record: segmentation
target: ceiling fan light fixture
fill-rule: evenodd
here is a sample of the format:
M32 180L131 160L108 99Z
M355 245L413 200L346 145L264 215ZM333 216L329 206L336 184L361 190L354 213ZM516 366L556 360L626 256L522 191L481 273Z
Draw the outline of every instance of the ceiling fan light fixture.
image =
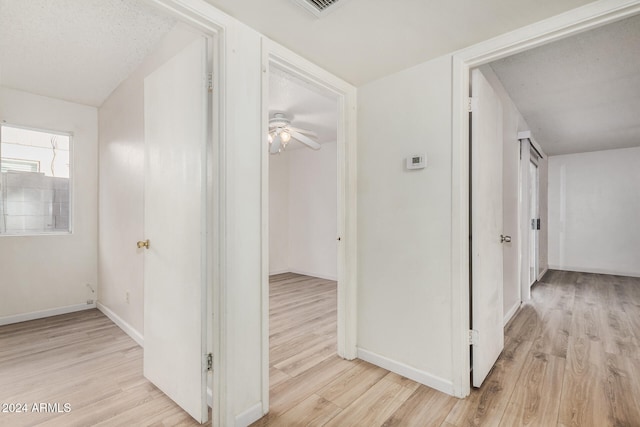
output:
M285 130L282 130L280 133L280 137L282 141L285 145L289 142L291 138L291 134Z
M270 132L268 136L269 142L269 152L272 154L277 154L281 153L284 149L286 145L282 140L277 132Z
M268 140L271 154L277 154L285 150L288 144L291 140L295 140L308 147L315 150L319 150L320 144L315 140L318 138L316 133L309 130L296 128L291 126L291 120L283 113L273 113L273 117L269 121L269 125Z

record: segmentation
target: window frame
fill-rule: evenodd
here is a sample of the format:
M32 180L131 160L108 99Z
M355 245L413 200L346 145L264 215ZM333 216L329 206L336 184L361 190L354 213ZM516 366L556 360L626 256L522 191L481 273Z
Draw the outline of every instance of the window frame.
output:
M54 236L70 236L74 234L75 210L74 184L75 176L74 148L75 144L73 132L69 131L54 130L45 128L11 123L4 120L0 122L0 167L2 162L2 130L7 127L24 130L64 136L69 138L69 178L68 198L69 202L68 221L68 229L64 230L60 230L14 233L0 231L0 238L7 237L31 237ZM0 188L0 203L4 203L4 188ZM3 210L2 215L6 217Z

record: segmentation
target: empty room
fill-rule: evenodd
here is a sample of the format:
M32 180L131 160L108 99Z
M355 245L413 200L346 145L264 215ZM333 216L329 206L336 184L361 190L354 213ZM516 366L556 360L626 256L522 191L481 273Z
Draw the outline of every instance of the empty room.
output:
M57 417L66 415L64 423L90 425L104 421L136 424L130 416L145 410L151 419L187 422L191 417L166 396L181 402L184 387L175 387L183 378L181 357L195 358L192 377L198 394L205 390L201 405L184 405L203 422L208 416L206 389L210 393L212 374L202 367L210 344L211 316L199 290L207 291L204 276L183 273L185 269L199 271L206 258L192 242L203 238L200 205L206 206L205 149L183 142L176 146L173 141L191 141L206 148L211 93L207 76L212 48L204 32L177 19L172 14L138 1L57 2L2 3L2 57L1 118L2 198L1 209L2 291L0 319L2 325L2 402L10 404L0 423L11 425L61 422ZM164 318L186 338L179 321L190 319L197 343L191 356L171 354L178 340L168 337ZM181 169L191 161L189 177L168 170L178 157ZM192 285L198 310L184 300ZM165 280L179 295L161 295ZM170 312L187 303L190 316ZM163 139L171 138L170 146L162 148ZM145 279L155 287L145 291Z

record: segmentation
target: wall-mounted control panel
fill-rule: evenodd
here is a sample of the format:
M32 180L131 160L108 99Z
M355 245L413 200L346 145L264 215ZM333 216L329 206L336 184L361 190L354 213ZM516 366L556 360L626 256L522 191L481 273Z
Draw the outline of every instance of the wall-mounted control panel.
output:
M406 158L406 168L410 170L418 169L422 169L426 167L427 160L426 155L420 154L418 155L413 155Z

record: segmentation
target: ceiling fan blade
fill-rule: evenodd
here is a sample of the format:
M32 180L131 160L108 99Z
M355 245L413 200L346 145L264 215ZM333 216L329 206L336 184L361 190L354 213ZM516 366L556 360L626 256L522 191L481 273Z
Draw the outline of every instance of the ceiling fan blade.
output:
M290 126L289 125L289 130L293 132L297 132L303 134L309 135L309 136L317 138L318 136L316 132L310 130L298 128Z
M273 154L277 154L280 150L280 149L282 142L279 135L275 135L272 142L270 146L270 153Z
M291 136L300 142L315 150L316 150L320 149L320 145L319 143L304 135L299 132L290 129L290 132Z

